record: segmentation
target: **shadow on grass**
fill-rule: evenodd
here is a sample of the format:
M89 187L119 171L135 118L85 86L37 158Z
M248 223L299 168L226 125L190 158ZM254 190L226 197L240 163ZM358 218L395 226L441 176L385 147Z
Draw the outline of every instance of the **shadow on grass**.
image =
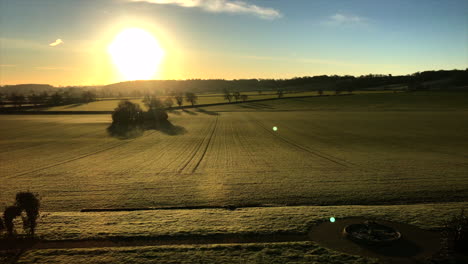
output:
M77 104L66 105L68 106L64 107L64 109L68 109L78 107L82 105L84 105L84 103L75 103Z
M184 109L182 109L183 112L191 115L197 115L197 113L195 113L195 112Z
M146 130L154 130L159 131L167 135L175 136L184 134L188 131L184 127L180 126L173 125L170 121L166 120L160 122L156 124L150 124L152 125L145 124L137 126L126 126L111 124L107 129L109 135L121 139L130 139L139 137L143 135Z
M168 113L177 115L181 115L182 114L181 111L176 110L172 109L170 109L166 111L168 112Z
M211 111L206 110L201 108L197 108L196 112L197 110L197 112L209 115L215 115L213 116L219 115L219 113Z

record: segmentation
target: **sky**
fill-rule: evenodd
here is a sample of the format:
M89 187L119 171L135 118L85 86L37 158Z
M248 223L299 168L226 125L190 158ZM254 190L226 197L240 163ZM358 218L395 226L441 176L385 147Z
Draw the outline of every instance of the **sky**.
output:
M74 85L100 85L135 79L231 79L254 78L287 78L320 75L410 74L418 71L464 69L468 68L468 0L433 1L407 0L296 0L292 1L274 0L37 0L0 0L0 85L27 83L41 83L59 86Z

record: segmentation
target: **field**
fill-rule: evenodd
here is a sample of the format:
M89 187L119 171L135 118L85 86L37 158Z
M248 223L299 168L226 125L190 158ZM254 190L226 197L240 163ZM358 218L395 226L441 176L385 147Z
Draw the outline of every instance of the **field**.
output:
M49 107L41 110L52 111L113 111L121 99L115 98L106 98L101 100L85 104L86 103ZM198 97L197 104L203 105L208 104L228 103L223 94L200 94ZM261 94L257 92L245 92L241 93L248 96L248 100L254 100L273 99L278 97L274 91L268 91ZM285 93L283 97L313 96L317 96L317 92L313 91L313 92ZM146 108L142 102L143 98L121 98L130 100L134 103L138 103L142 108ZM182 106L191 106L191 103L187 102L184 97ZM323 95L331 95L335 92L325 91ZM167 98L167 96L159 96L157 97L163 100ZM175 101L172 97L174 106L177 106ZM367 91L365 92L357 92L360 93L372 93ZM231 102L235 102L234 97Z
M2 183L0 200L9 202L19 190L33 190L43 195L44 210L56 211L79 210L85 208L119 208L138 207L244 205L294 205L381 204L453 201L464 201L468 196L468 166L466 149L468 149L468 118L466 94L419 94L369 94L365 95L284 100L211 107L171 112L170 117L173 127L165 131L148 130L140 137L123 140L110 137L105 133L110 121L110 115L2 115L0 133ZM383 95L387 97L387 105L381 102Z
M132 138L122 139L109 136L106 131L111 121L110 115L0 115L0 170L1 174L0 199L4 206L12 203L16 192L29 190L40 193L44 211L51 214L39 224L38 234L47 239L92 239L110 237L128 237L174 235L267 234L277 232L304 233L311 224L336 216L371 216L414 224L424 228L440 228L447 216L465 207L468 198L468 93L419 92L415 93L369 93L341 96L330 96L276 100L175 110L169 113L170 126L160 130L147 130ZM183 259L186 251L204 255L203 260L239 260L232 256L242 255L253 261L268 257L266 253L252 251L249 245L243 247L226 245L218 249L157 247L135 249L130 247L108 252L109 259L126 257L139 259L136 255L167 256L169 251ZM57 251L38 250L26 254L23 260L37 259L45 262L57 255L64 257L63 262L76 258L95 255L95 250L65 250ZM117 208L143 208L147 207L207 207L200 210L184 210L80 213L80 209ZM290 244L266 244L261 247L267 251L273 248L309 255L317 246L300 241ZM245 206L274 206L245 208L233 212L209 208L224 205ZM331 258L335 261L346 261L350 256L322 252L322 258ZM358 263L367 263L367 259L352 259ZM304 262L321 260L311 257ZM433 216L429 221L424 219L429 215Z

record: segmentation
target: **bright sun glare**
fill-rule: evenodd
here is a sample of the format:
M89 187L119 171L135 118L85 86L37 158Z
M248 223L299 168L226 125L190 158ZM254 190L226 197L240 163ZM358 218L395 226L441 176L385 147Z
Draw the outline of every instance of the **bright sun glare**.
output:
M128 28L119 33L108 47L108 51L112 58L113 62L126 80L145 80L154 78L158 70L164 54L163 50L160 46L156 38L148 32L139 28Z

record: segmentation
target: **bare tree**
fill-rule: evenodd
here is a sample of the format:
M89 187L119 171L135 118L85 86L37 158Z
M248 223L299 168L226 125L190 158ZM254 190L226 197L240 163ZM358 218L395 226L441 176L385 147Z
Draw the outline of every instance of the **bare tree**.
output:
M278 98L282 98L284 94L284 91L282 89L278 89L277 92L277 94Z
M23 221L23 225L28 234L34 237L35 231L37 224L37 220L39 216L39 212L40 202L38 195L30 192L20 192L16 194L16 206L22 210L26 211L26 217Z
M241 94L241 99L244 103L245 102L248 100L248 95L244 94L242 96Z
M20 107L24 104L25 100L25 96L21 94L19 94L13 93L10 97L10 101L12 101L14 106L16 107Z
M241 96L240 92L237 91L233 93L233 95L235 99L236 102L238 102Z
M184 98L182 94L183 93L177 93L174 95L174 99L175 99L177 104L179 107L182 106L183 102L183 98Z
M186 92L186 101L191 103L193 107L197 102L198 98L198 96L194 93L190 92Z
M232 100L232 95L228 89L225 89L224 92L224 99L229 101L230 104Z
M166 99L164 101L165 106L169 108L172 108L173 104L173 101L171 97L166 97Z

